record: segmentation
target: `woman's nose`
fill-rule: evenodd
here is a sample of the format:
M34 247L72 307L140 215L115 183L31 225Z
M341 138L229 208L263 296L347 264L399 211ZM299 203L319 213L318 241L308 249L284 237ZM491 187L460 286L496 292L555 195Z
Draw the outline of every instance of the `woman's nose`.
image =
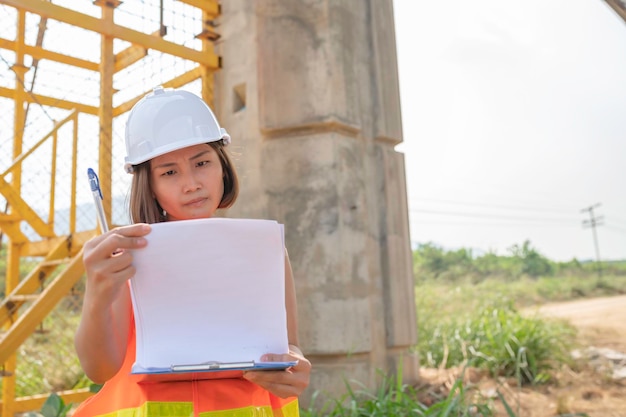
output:
M196 176L192 174L186 174L184 177L183 187L183 191L186 193L195 191L200 188L201 188L201 183L197 177L196 179Z

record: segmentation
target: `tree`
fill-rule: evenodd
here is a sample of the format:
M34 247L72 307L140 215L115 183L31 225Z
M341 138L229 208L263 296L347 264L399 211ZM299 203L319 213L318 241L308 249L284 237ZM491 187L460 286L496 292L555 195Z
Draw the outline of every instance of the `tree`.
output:
M535 249L530 246L530 241L526 240L521 247L518 244L514 245L509 249L511 253L521 261L521 272L532 277L547 276L553 275L554 270L554 266L552 262L541 254Z

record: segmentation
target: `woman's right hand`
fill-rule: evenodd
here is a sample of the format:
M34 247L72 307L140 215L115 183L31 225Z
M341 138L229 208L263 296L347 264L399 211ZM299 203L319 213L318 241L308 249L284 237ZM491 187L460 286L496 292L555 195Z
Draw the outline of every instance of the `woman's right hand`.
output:
M144 248L147 244L145 237L151 229L148 224L135 224L130 226L116 228L85 243L83 257L87 278L81 320L75 336L75 347L82 366L86 374L93 382L104 383L119 371L122 365L126 352L131 321L131 301L127 282L136 273L132 263L132 254L130 250Z
M104 304L111 305L117 297L127 282L135 273L135 269L132 263L132 256L128 249L137 249L145 247L147 242L144 236L150 232L151 228L148 224L140 223L113 229L104 234L95 237L85 243L83 257L87 278L87 291L94 296L91 300Z

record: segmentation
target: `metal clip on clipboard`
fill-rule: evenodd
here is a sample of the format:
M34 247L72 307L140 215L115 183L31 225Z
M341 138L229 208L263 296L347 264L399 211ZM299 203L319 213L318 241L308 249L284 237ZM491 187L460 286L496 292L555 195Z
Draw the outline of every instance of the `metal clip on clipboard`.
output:
M190 364L172 365L170 368L171 372L196 372L209 371L232 370L283 370L296 365L298 361L276 362L257 362L253 361L237 362L218 362L213 361L197 364Z

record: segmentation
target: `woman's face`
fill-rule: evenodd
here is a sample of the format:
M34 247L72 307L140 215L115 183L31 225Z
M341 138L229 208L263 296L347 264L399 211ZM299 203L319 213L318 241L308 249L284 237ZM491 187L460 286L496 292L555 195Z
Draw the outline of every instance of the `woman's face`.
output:
M167 214L167 220L182 220L212 217L219 206L224 192L223 179L223 172L219 156L213 148L207 144L200 144L178 150L153 158L150 162L150 177L152 190L157 201Z

